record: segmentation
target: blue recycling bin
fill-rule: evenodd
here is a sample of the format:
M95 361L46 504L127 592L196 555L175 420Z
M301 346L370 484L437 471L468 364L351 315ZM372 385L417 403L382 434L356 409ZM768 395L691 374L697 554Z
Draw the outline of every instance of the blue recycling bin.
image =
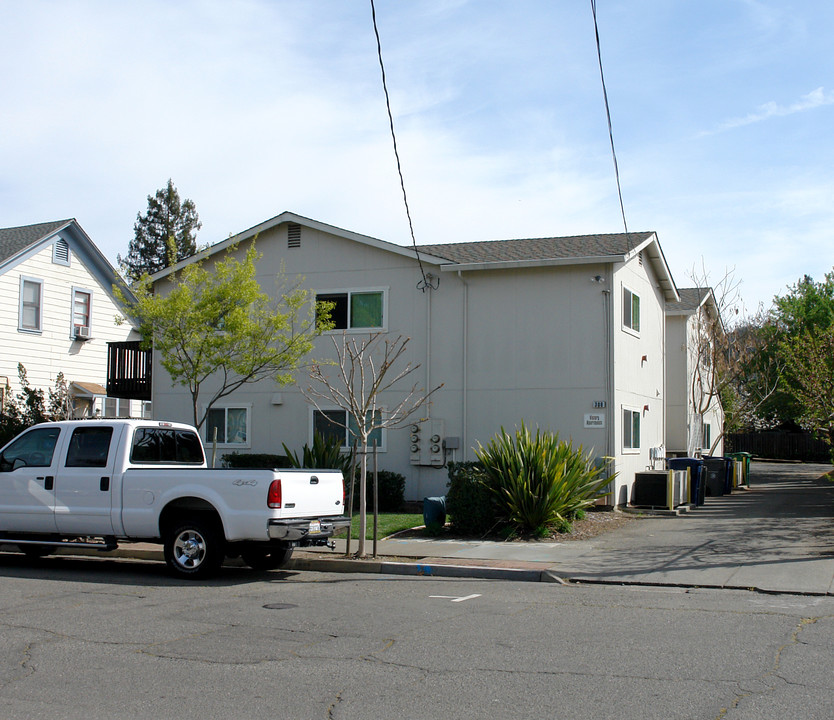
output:
M690 470L691 493L690 503L691 502L698 506L704 505L706 487L704 473L704 465L702 460L698 458L688 457L681 457L667 459L668 468L672 470Z
M427 528L434 527L438 527L442 528L446 520L446 496L439 497L426 497L423 501L423 513L424 523Z

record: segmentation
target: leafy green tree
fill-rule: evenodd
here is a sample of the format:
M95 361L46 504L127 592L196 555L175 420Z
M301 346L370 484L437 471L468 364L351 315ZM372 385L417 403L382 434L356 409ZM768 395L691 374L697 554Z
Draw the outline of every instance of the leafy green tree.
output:
M118 256L119 265L126 277L134 284L145 274L153 274L196 253L196 233L202 226L194 202L189 199L181 200L178 192L170 178L165 189L158 190L154 196L148 196L148 209L145 215L139 213L134 228L134 239L130 242L127 257Z
M823 436L832 448L832 459L834 459L834 327L830 326L824 329L818 328L808 329L798 336L787 341L781 346L791 380L791 391L801 409L799 415L801 425Z
M262 290L256 278L256 264L260 257L253 243L241 261L234 257L235 246L209 270L200 263L189 264L171 277L171 286L154 289L148 276L144 276L133 289L136 301L130 302L118 288L114 288L141 332L144 346L158 351L161 363L174 384L186 386L190 392L194 426L201 428L215 402L247 384L270 378L281 386L291 383L295 371L304 365L304 358L312 349L314 340L326 326L316 321L311 294L297 283L290 287L282 273L277 278L274 299Z
M49 388L46 395L43 389L30 387L26 368L18 362L18 373L21 390L13 396L4 399L0 414L0 446L4 445L18 434L30 426L47 421L67 419L72 416L67 384L63 372L58 374L53 388Z

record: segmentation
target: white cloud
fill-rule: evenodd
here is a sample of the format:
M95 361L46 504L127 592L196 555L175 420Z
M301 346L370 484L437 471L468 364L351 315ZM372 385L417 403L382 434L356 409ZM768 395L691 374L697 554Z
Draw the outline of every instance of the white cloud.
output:
M789 105L781 105L773 101L763 104L754 112L743 117L730 119L723 122L714 130L702 132L701 136L714 134L764 121L774 117L783 117L829 105L834 104L834 92L825 92L823 87L820 87L801 97L799 101Z

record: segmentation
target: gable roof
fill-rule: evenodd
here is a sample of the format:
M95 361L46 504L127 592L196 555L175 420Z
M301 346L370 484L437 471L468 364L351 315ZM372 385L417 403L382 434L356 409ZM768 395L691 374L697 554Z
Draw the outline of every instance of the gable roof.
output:
M0 229L0 266L8 260L28 248L42 239L55 233L73 221L69 219L45 223Z
M112 290L113 285L118 285L127 298L132 300L134 296L108 260L93 242L75 219L57 221L7 228L0 228L0 276L60 239L65 240L72 253L76 255L117 304L121 305Z
M422 261L438 265L441 271L461 272L465 271L577 264L626 262L642 253L646 254L653 266L666 301L675 301L679 299L673 278L654 232L635 232L529 239L518 239L426 245L416 247ZM152 281L161 280L191 263L200 261L226 249L232 245L255 238L258 234L284 223L294 223L403 256L415 258L414 249L352 232L286 211L266 221L216 244L153 275Z
M533 260L595 259L602 258L617 259L630 253L636 247L643 244L652 237L653 233L649 232L624 234L603 234L576 236L501 240L431 245L418 246L419 251L443 258L460 265Z
M678 288L680 300L666 303L665 308L666 313L670 315L690 315L696 312L713 294L712 288Z

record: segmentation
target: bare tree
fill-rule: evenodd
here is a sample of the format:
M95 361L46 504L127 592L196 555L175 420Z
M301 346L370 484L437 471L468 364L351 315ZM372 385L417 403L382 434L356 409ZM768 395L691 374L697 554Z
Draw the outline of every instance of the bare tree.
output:
M696 286L698 305L691 324L688 344L690 355L689 402L692 411L703 427L703 416L718 403L724 405L725 417L724 429L712 439L710 453L714 452L725 433L727 427L736 423L743 417L751 417L776 391L781 373L780 365L766 362L767 332L767 313L760 308L754 316L747 316L740 293L740 280L735 277L734 269L728 269L716 284L711 286L709 274L703 265L700 271L694 268L690 275Z
M310 386L301 389L304 397L323 413L322 403L329 406L334 404L347 413L344 425L331 418L331 422L344 428L355 436L361 449L360 478L359 536L358 557L365 557L365 537L367 526L367 461L369 437L374 430L400 428L407 422L420 422L426 418L414 420L413 416L442 385L437 386L427 392L416 383L393 405L381 405L381 394L398 389L396 385L420 367L409 362L397 369L411 338L400 336L393 339L383 339L382 333L374 333L362 338L344 333L332 338L336 356L333 377L325 374L326 365L314 365L310 372Z

